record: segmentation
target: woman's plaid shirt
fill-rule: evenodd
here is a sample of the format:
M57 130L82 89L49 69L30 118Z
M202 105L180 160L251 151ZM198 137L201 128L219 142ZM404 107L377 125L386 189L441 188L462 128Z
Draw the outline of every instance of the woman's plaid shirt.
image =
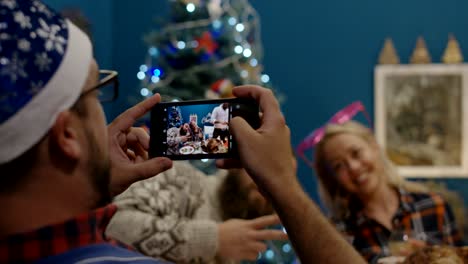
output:
M411 193L407 192L402 189L398 189L400 204L398 209L392 220L394 230L403 230L413 232L417 239L424 241L429 245L440 244L459 246L464 245L455 222L453 213L450 207L440 195L435 193ZM375 220L367 217L361 212L353 213L347 220L336 223L338 229L345 233L356 249L371 263L376 263L378 258L391 255L387 244L392 231Z

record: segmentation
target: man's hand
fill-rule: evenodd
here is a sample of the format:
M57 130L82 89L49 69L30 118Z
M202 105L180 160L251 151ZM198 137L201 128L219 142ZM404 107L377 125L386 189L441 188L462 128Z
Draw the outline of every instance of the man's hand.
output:
M218 255L224 258L237 261L245 260L249 260L253 261L257 258L259 253L264 252L267 248L264 240L287 240L288 238L286 234L281 230L265 229L267 227L273 225L280 224L279 216L273 215L264 216L251 220L231 219L219 224L218 225L218 240L219 242Z
M243 118L237 117L231 121L230 128L237 142L240 161L230 160L220 160L217 165L225 168L242 165L257 184L262 193L269 197L276 211L281 218L296 252L302 263L365 263L361 256L342 237L330 223L321 213L319 209L302 189L296 177L292 157L292 150L290 142L290 132L280 111L278 103L270 90L256 86L244 86L235 88L232 93L237 97L252 98L256 100L263 112L260 129L254 130Z
M280 110L279 105L271 90L256 86L241 86L233 89L233 93L236 97L247 98L252 98L256 100L263 112L261 119L261 127L255 130L243 119L239 117L233 118L230 123L230 130L236 140L239 153L240 161L232 160L219 160L217 164L221 168L244 167L248 173L254 180L265 195L270 196L269 194L279 190L284 190L285 186L290 186L299 187L292 160L292 149L290 141L290 131Z
M127 189L133 183L156 175L172 167L172 160L165 158L156 158L148 160L149 136L144 129L132 127L136 120L143 116L155 105L160 102L160 96L157 94L127 110L119 116L108 126L109 142L109 154L111 169L111 191L113 195L117 195Z

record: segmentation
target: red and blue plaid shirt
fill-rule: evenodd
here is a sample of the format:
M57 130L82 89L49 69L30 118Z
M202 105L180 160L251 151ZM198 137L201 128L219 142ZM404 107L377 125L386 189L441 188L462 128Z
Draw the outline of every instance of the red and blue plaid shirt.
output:
M0 263L31 263L50 256L54 256L81 247L91 245L104 243L126 247L117 241L105 237L104 233L108 223L117 210L116 205L110 205L91 212L83 214L75 218L62 223L44 227L37 230L25 233L9 236L0 240Z
M444 244L448 245L461 246L463 242L455 224L454 217L451 208L439 194L431 193L408 193L402 189L398 189L400 201L400 205L392 220L394 226L394 230L401 230L410 231L415 235L417 239L424 241L430 245ZM352 241L353 245L361 254L365 259L371 263L375 263L378 258L391 255L388 246L388 242L392 231L373 219L366 217L363 212L351 213L351 217L343 221L336 223L338 229L344 232Z

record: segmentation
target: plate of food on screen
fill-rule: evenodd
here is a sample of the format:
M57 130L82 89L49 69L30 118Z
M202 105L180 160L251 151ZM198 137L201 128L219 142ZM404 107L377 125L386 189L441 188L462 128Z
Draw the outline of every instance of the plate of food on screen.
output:
M220 139L215 138L211 138L207 140L206 140L202 146L202 150L207 153L211 154L216 153L225 153L227 152L227 148Z
M188 145L186 146L185 146L179 149L179 152L184 155L192 154L194 151L195 150L194 147Z

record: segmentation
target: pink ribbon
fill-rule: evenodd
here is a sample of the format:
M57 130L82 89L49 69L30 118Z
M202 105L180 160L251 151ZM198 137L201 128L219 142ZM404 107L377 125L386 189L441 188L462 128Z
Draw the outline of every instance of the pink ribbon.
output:
M358 113L362 111L371 125L372 123L370 117L366 111L364 105L359 101L355 101L339 111L333 115L331 119L323 126L318 128L311 132L308 136L303 139L301 143L297 146L296 151L301 158L310 166L313 167L313 161L309 160L305 155L305 151L312 148L323 138L325 130L325 126L328 124L342 124L350 120Z

